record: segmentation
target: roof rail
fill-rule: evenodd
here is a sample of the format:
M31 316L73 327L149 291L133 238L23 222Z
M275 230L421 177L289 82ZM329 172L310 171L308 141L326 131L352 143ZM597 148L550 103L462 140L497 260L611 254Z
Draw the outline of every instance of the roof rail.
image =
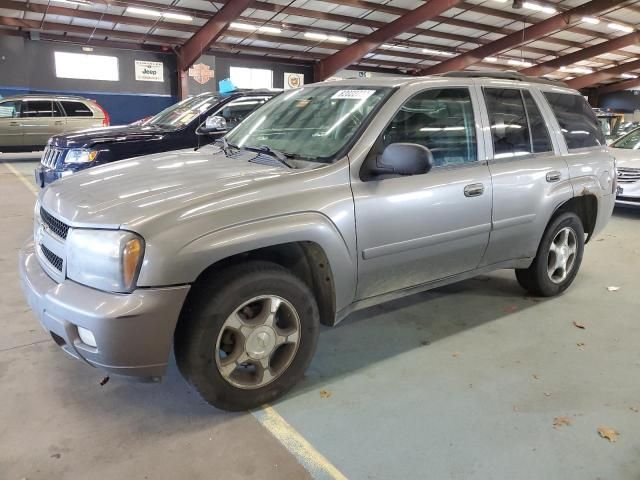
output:
M457 71L447 72L439 75L444 77L479 78L489 78L520 81L533 83L537 83L569 88L570 88L565 82L535 77L527 76L518 72L514 71L479 70L477 71Z

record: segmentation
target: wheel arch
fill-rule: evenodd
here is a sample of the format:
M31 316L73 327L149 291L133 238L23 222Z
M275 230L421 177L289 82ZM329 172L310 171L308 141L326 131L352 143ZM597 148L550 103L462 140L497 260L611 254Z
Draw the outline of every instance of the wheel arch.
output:
M193 274L193 292L209 276L238 263L255 260L270 261L286 268L306 283L314 294L320 311L321 323L332 326L336 321L336 312L354 300L357 273L357 264L355 258L336 226L325 215L314 213L304 213L258 221L228 228L202 237L186 246L180 254L192 265L198 265Z
M558 206L549 222L549 223L559 215L566 212L573 212L579 217L583 225L586 234L588 235L585 243L589 242L596 227L598 211L598 199L596 195L592 194L583 194L585 195L575 196Z

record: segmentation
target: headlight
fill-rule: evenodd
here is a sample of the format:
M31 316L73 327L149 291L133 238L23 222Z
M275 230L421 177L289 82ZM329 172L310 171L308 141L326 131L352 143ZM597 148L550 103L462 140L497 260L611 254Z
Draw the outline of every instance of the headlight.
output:
M71 229L67 239L67 276L77 282L100 290L125 293L134 290L144 253L144 240L133 232L106 230Z
M89 163L94 161L98 154L98 151L94 150L84 149L70 149L67 153L64 160L64 164L76 164Z

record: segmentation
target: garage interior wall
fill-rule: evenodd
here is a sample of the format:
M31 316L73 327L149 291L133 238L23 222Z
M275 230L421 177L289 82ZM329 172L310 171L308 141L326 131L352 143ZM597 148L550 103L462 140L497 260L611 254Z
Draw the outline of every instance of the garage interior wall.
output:
M636 91L624 90L625 91L614 92L600 96L598 100L598 107L605 109L609 109L614 112L630 114L637 110L640 110L640 91Z
M94 47L92 52L84 52L81 45L43 41L35 41L15 36L0 36L0 95L5 96L24 93L48 93L78 95L96 100L109 114L113 125L129 123L156 113L177 101L177 69L175 55L151 52L132 51L112 48ZM118 58L119 72L119 82L56 78L54 52L84 53L88 54L113 56ZM139 81L135 80L135 60L162 62L164 66L164 82Z

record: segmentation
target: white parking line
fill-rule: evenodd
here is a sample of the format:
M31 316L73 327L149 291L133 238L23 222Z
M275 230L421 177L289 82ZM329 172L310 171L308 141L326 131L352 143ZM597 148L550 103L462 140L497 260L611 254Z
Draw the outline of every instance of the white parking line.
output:
M349 480L312 445L269 405L265 405L261 409L251 412L255 419L282 444L310 474L316 480L332 479L337 480ZM38 190L29 180L12 165L4 161L0 161L36 196L38 196Z
M274 408L268 405L264 405L261 409L252 412L253 416L282 444L315 479L324 479L347 480L347 477L343 474L319 452L310 443L276 412Z

